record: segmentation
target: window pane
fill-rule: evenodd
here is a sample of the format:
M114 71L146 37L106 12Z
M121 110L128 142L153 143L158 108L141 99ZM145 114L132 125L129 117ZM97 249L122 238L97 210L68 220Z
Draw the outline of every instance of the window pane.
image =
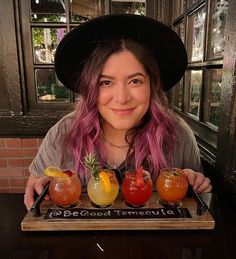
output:
M77 23L84 22L92 18L105 14L105 0L89 0L91 1L85 0L72 0L74 1L70 1L71 21Z
M225 1L219 0L215 0L211 2L212 7L211 10L210 23L209 44L209 57L212 58L220 56L222 56L225 43L225 28L226 20L228 9L228 1L224 0Z
M138 0L134 1L130 0L112 0L111 5L111 13L113 14L128 13L140 15L145 15L145 0Z
M195 13L189 17L189 32L193 32L188 34L189 39L188 40L188 52L190 60L191 61L202 61L203 59L204 45L204 35L205 21L205 17L206 15L204 9L201 9L201 10Z
M36 69L35 72L36 89L37 95L37 100L39 103L42 102L68 102L70 101L69 90L63 86L57 78L54 69Z
M207 79L206 81L208 85L207 87L208 91L207 91L205 99L206 104L205 113L205 121L213 124L217 126L218 126L219 120L219 116L220 98L221 94L222 74L222 69L212 69L207 71Z
M49 64L54 62L54 56L56 48L60 41L64 36L66 32L66 28L32 28L32 36L33 46L34 62L37 63L44 63Z
M188 103L187 112L195 116L199 117L200 107L200 99L202 83L202 70L192 70L187 72L187 85L189 88Z
M183 99L183 79L181 79L178 84L174 87L174 106L180 109L182 109Z
M31 21L34 22L66 22L65 11L65 1L63 0L58 1L46 0L31 0Z

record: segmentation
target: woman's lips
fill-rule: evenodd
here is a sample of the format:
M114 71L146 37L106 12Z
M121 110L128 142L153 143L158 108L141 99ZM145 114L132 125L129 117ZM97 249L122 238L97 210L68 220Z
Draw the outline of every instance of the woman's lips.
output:
M115 114L120 115L129 115L133 112L134 108L130 108L128 109L111 109Z

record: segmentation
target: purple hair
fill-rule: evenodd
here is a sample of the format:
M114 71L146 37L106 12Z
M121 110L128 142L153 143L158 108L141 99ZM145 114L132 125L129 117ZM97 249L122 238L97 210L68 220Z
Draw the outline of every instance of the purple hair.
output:
M126 50L130 51L135 55L138 60L144 67L150 78L151 86L151 100L149 109L140 124L127 132L127 136L132 133L132 140L128 154L131 158L130 162L131 167L136 168L148 160L148 168L144 168L150 171L153 179L155 179L160 169L164 167L171 166L172 158L175 142L175 134L174 127L170 118L170 111L166 97L161 87L161 80L159 70L155 60L152 54L140 44L129 39L111 40L101 42L95 49L87 60L82 73L78 78L77 86L81 95L79 98L75 112L75 120L70 130L66 136L65 142L72 151L75 159L80 177L88 181L89 175L83 163L85 157L88 153L95 152L97 153L101 163L105 163L106 159L106 153L101 140L102 129L100 125L100 115L97 109L97 102L99 89L98 84L99 76L106 61L110 55Z

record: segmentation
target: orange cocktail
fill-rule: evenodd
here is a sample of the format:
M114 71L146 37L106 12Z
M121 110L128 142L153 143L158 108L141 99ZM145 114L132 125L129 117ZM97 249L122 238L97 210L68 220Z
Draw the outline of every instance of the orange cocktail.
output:
M56 170L50 174L50 172L44 174L51 176L51 179L49 187L49 194L50 198L54 204L55 204L62 207L68 207L73 206L77 204L80 196L81 194L81 183L77 173L71 170L67 170L59 171L55 172Z
M188 188L188 182L186 178L183 174L183 170L182 170L178 168L165 168L161 170L156 182L156 185L157 191L159 195L162 200L162 202L171 205L179 205L181 200L183 200L186 195Z

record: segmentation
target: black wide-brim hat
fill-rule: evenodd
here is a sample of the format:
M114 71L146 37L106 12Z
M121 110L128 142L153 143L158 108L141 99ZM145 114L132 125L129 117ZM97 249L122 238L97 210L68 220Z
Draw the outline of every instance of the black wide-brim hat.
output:
M148 48L153 53L159 67L162 81L162 88L166 91L173 87L182 77L187 66L187 56L185 47L182 41L176 33L167 26L151 18L144 16L129 14L119 14L115 15L108 15L100 16L83 23L67 33L58 45L55 56L55 68L58 79L68 88L78 93L79 87L75 88L76 83L78 80L78 76L83 69L83 65L88 57L96 46L96 42L100 42L105 39L113 37L118 38L129 38L140 43Z

